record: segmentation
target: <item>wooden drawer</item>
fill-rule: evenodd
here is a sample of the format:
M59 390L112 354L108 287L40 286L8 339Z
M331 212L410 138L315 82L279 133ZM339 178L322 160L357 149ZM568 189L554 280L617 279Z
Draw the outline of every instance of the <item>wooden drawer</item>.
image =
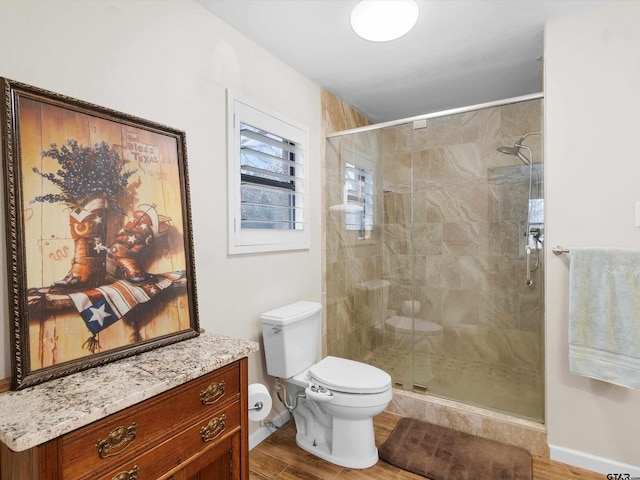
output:
M240 395L240 370L237 362L192 381L63 436L61 446L63 475L65 479L85 478L87 472L99 472L110 471L172 438L178 431L189 429L199 430L200 427L191 427L186 423L217 415L232 402L238 403ZM236 418L227 414L227 431L230 424L239 424L239 412ZM208 392L205 399L208 404L204 404L201 396L201 392ZM95 478L94 474L86 478Z
M136 471L138 479L157 479L170 472L174 473L184 467L185 461L192 461L205 456L213 458L213 451L222 452L232 450L234 435L239 435L240 429L240 403L236 402L224 408L213 417L208 416L171 438L146 451L142 455L104 473L90 472L81 479L101 480L128 479L127 475L118 478L118 474ZM209 421L217 424L219 428L210 427L211 437L208 441L203 440L202 428L209 426ZM224 417L224 428L220 427L218 421Z

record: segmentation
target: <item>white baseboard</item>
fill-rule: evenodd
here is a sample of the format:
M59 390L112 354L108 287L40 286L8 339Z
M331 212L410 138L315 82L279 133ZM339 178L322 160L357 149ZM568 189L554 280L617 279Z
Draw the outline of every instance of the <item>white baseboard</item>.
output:
M550 457L552 460L589 470L598 473L605 474L627 474L632 478L636 477L640 478L640 466L635 466L619 462L578 451L552 445L549 445L550 451ZM614 478L626 478L624 477L611 477Z
M275 429L267 426L262 426L261 428L249 436L249 450L253 449L256 446L267 438L273 433L275 432ZM283 424L289 420L289 411L284 411L275 417L269 420L279 426Z

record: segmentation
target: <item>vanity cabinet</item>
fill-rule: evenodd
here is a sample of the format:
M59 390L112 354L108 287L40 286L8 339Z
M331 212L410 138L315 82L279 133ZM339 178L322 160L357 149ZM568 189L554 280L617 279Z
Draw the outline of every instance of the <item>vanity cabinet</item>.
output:
M249 479L248 464L248 448L247 357L220 368L44 443L21 452L14 452L1 443L0 468L2 480L214 480L222 479L245 480Z

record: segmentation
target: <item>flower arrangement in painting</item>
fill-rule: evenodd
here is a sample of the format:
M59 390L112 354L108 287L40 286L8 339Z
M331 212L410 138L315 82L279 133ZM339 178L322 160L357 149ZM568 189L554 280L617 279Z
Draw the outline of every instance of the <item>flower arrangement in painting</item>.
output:
M65 145L59 148L52 142L50 150L42 152L42 156L55 159L60 167L55 174L42 172L35 166L33 171L48 180L59 188L60 193L50 193L35 197L34 201L51 203L62 202L73 208L81 208L91 201L97 198L104 198L115 211L124 214L118 201L120 196L124 194L130 177L134 174L136 170L124 170L124 163L115 149L110 148L106 142L97 143L94 147L79 145L75 139L68 139Z

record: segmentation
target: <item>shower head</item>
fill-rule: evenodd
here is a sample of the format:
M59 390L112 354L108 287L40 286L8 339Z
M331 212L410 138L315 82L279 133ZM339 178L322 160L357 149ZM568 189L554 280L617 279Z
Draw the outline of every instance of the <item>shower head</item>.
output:
M519 145L516 145L512 147L505 146L501 146L497 148L497 151L504 154L510 155L517 156L519 152Z
M524 148L529 149L525 146L522 146L522 142L525 137L521 137L512 147L506 146L498 146L497 151L504 154L516 156L518 158L526 165L530 165L530 160L526 156L522 154L521 149Z
M504 154L516 156L518 158L526 165L530 165L530 160L526 156L521 153L520 149L523 148L517 141L513 147L503 146L497 147L497 151ZM523 147L526 148L528 147Z
M518 157L526 165L531 165L531 160L524 155L521 151L523 148L528 150L531 157L531 150L527 147L522 145L522 142L528 137L532 135L541 135L541 132L529 132L524 135L518 139L512 147L506 146L498 146L497 151L504 154L511 155Z

